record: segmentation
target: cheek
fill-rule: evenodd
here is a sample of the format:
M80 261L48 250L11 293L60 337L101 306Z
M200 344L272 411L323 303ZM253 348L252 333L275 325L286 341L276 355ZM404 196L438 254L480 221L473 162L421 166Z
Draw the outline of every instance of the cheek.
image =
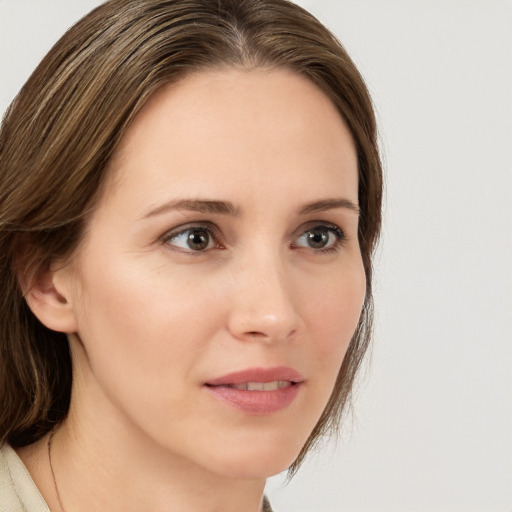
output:
M181 409L183 418L189 413L182 408L195 383L204 376L197 370L207 368L205 361L218 361L217 351L212 353L213 340L223 329L226 317L224 292L214 278L203 272L198 280L198 270L191 267L178 269L151 256L118 258L107 265L88 265L84 270L82 279L83 289L82 305L79 315L79 330L86 356L78 361L109 397L121 408L130 410L130 416L151 418L156 423L164 421L157 411Z
M322 292L318 291L309 303L308 310L308 316L310 320L310 328L314 335L314 352L320 367L334 379L337 374L359 321L365 297L366 285L365 273L362 264L354 266L350 271L341 272L336 279L332 279L327 283Z
M172 277L164 268L148 265L144 271L139 264L117 261L115 265L87 269L86 277L83 281L83 290L79 315L79 333L84 349L75 360L79 372L84 376L88 395L95 401L115 405L115 411L121 411L156 439L164 432L176 432L184 418L194 418L194 384L197 379L197 362L204 358L213 332L218 329L219 315L212 316L211 295L201 288L209 283L192 285L187 276L174 271Z

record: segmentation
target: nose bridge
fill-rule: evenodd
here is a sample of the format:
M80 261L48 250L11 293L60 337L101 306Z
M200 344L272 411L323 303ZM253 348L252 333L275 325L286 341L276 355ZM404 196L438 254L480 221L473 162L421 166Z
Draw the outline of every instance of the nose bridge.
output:
M258 338L270 341L285 340L295 333L299 324L299 318L294 299L292 287L293 280L292 269L284 254L276 247L271 247L267 244L249 248L239 260L234 276L234 297L233 306L230 317L230 329L233 335L239 338Z

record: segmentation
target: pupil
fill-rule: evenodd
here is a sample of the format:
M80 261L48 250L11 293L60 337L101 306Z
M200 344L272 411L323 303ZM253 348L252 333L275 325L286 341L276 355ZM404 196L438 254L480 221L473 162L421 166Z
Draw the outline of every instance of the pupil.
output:
M209 236L207 232L203 230L197 230L192 230L189 235L187 243L190 248L194 250L202 250L208 247L209 241Z
M319 228L314 231L309 232L308 237L309 245L313 248L322 248L326 246L328 242L329 237L327 229L321 229Z

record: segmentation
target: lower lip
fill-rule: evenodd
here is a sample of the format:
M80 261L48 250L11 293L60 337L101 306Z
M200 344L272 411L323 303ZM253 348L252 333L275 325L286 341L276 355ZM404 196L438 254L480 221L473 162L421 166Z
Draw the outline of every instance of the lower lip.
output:
M207 390L215 396L229 405L246 413L254 415L265 415L278 412L289 406L296 398L302 385L301 383L296 383L286 387L269 391L253 391L243 390L222 386L205 386Z

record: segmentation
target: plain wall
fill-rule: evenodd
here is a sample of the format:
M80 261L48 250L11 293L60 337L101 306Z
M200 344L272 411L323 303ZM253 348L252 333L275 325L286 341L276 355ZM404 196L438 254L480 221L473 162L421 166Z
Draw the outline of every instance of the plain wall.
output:
M319 454L311 457L291 483L283 488L283 477L272 478L267 489L278 512L400 512L512 512L512 2L506 0L306 0L298 2L314 13L337 34L362 71L373 95L379 119L387 185L383 239L376 263L376 331L372 356L354 402L355 416L347 421L340 443L328 442ZM100 1L91 0L0 0L0 113L4 110L36 64L67 27Z

